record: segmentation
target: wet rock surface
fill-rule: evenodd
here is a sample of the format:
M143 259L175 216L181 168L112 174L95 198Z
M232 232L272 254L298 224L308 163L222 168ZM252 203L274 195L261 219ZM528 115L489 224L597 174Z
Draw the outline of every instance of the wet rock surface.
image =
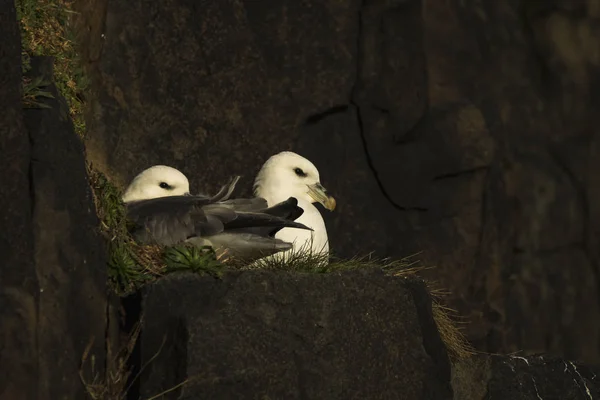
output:
M108 3L104 0L80 0L81 34L95 90L89 121L91 132L87 147L92 162L122 184L151 164L170 164L190 176L193 190L212 191L233 174L243 174L242 194L248 194L255 173L269 155L290 148L310 158L321 169L322 181L338 199L338 211L325 214L334 253L346 257L373 251L382 256L400 257L420 252L423 263L437 266L428 275L453 293L451 304L470 320L467 334L479 350L547 352L573 359L600 361L599 276L600 172L597 125L599 65L595 51L600 39L594 27L597 9L582 2L468 2L454 0L432 6L431 1L346 1L215 2L138 0Z
M222 399L256 398L329 399L367 398L372 399L451 399L450 366L445 349L433 322L429 297L421 281L390 277L377 270L324 274L304 274L260 271L227 273L222 280L189 274L172 275L161 279L148 290L143 303L144 327L141 339L141 365L147 365L140 387L142 398L158 394L188 380L187 384L172 391L164 398L181 399L215 398Z

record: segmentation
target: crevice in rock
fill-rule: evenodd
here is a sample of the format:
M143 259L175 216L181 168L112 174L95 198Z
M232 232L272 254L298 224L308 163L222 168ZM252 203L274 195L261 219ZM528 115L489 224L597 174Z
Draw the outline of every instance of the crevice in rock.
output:
M125 336L127 342L137 325L140 321L142 313L141 307L142 297L141 293L135 293L121 299L121 306L124 314L121 323L120 330ZM131 371L126 387L130 387L127 393L127 400L138 400L140 397L140 387L139 374L141 370L141 347L142 331L140 333L127 362L127 368Z
M111 307L110 296L106 296L107 299L105 307L105 325L104 338L103 349L105 357L104 358L103 368L104 374L103 378L105 382L107 381L108 369L110 364L109 355L109 348L111 345L111 331L110 333L112 323L111 318ZM80 367L83 368L83 366Z
M412 211L425 212L429 209L422 207L407 207L397 204L391 197L385 188L380 178L379 177L371 157L368 151L368 146L366 140L364 131L364 127L361 115L360 107L353 101L349 103L354 107L356 115L358 127L367 163L375 178L375 180L381 192L387 201L395 208L402 211Z
M304 122L305 125L313 125L330 116L341 113L345 112L350 107L347 103L342 105L338 105L331 107L325 111L313 114L306 118Z
M27 174L28 178L28 184L30 203L30 216L33 218L36 202L35 190L34 177L34 164L37 160L35 158L33 153L34 147L34 141L30 133L30 130L27 125L26 120L28 116L27 110L25 108L22 113L23 119L23 124L22 126L27 135L29 146L29 161Z
M411 126L403 132L394 135L394 143L397 145L404 145L408 144L417 140L419 131L427 121L428 114L425 110L419 118L415 121L413 125Z
M460 176L467 175L475 174L482 171L487 171L490 167L491 166L487 165L485 166L480 166L467 169L449 173L437 175L432 178L432 181L444 180L445 179L460 177Z
M361 49L363 38L363 10L365 6L365 2L361 1L358 8L358 22L356 48L356 67L355 65L356 75L355 80L350 92L350 98L349 105L355 109L358 128L366 160L369 167L381 192L387 201L395 208L402 211L412 211L425 212L429 209L422 207L406 207L398 204L394 201L385 188L378 174L371 156L368 150L368 146L365 134L364 122L361 112L361 107L356 99L360 80L361 80L362 62L363 53Z
M374 104L372 104L371 107L373 110L377 111L382 114L387 115L389 115L391 111L389 110L391 109L384 108Z
M434 365L435 373L439 380L437 385L425 385L423 394L424 398L453 398L453 390L451 384L451 367L447 349L440 335L435 321L433 317L432 302L425 285L423 281L416 279L411 279L406 281L407 286L411 292L420 326L423 343L423 347L431 359Z
M31 158L30 159L28 169L29 196L30 198L30 215L32 215L33 216L35 208L36 202L35 190L34 183L33 168L34 169L33 165L35 161ZM34 148L31 140L31 137L29 137L30 143L30 149Z
M590 222L591 215L590 212L590 207L586 189L584 185L578 181L577 176L573 173L569 167L562 159L555 148L554 149L551 145L548 153L568 179L574 189L579 202L581 206L583 229L583 236L581 241L576 243L582 247L584 253L589 260L595 275L597 288L600 288L600 264L593 253L593 244L590 243L593 232ZM597 295L598 304L600 304L600 291Z
M188 367L188 349L189 335L188 322L185 317L180 316L167 318L166 326L168 327L165 332L160 332L160 334L153 337L148 337L148 341L153 349L146 360L149 364L141 366L143 368L149 370L153 369L152 362L162 366L168 366L168 371L166 371L158 377L160 384L156 387L161 387L161 390L169 391L162 397L166 400L172 399L174 400L179 399L184 386L184 382L192 383L196 376L189 376L190 372L190 367L193 371L193 365ZM145 352L148 348L148 343L143 345ZM146 375L143 379L148 379ZM153 396L158 393L152 393ZM140 398L131 398L137 400Z
M553 72L547 62L547 58L541 48L536 37L534 28L535 20L546 19L554 12L558 11L556 5L549 2L545 3L539 2L534 3L522 2L519 15L522 30L525 41L531 53L531 56L533 68L537 70L537 86L539 93L548 98L557 87Z
M483 179L480 208L479 227L477 234L478 236L477 245L473 259L475 266L475 270L479 270L479 265L483 264L482 256L483 252L484 238L488 221L488 216L492 211L492 207L488 210L489 195L488 191L491 191L491 165L485 169L485 176ZM475 285L474 281L471 282L471 288Z
M187 352L187 348L189 337L188 328L185 319L180 319L175 331L175 341L178 345L175 350L176 359L177 361L174 365L174 373L178 384L185 379L188 369L188 365L187 361L188 357ZM178 399L182 390L181 386L179 389L175 390L173 399Z

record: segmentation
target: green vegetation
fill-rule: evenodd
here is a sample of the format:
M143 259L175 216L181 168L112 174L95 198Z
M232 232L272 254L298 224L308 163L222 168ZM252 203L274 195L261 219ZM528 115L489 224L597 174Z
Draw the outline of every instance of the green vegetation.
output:
M73 1L65 0L15 0L20 25L22 44L23 86L23 97L24 107L44 107L38 102L39 97L52 97L44 89L49 83L31 79L25 76L30 69L30 56L50 56L54 58L54 80L58 89L67 101L77 134L83 136L85 132L85 125L83 115L84 100L83 93L88 86L76 49L74 38L74 33L71 27L71 19L75 14L72 10Z

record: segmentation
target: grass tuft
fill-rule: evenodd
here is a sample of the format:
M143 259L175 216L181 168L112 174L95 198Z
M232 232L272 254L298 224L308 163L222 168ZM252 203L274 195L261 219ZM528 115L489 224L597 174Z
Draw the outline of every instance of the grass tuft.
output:
M46 104L38 101L41 97L50 98L55 98L49 91L43 90L50 85L50 82L44 81L42 77L37 77L33 79L27 77L23 77L23 102L24 108L51 108Z
M248 266L242 267L240 269L253 269L280 270L311 273L328 273L369 268L378 268L383 270L390 274L407 274L416 272L425 268L415 266L418 261L413 261L411 256L399 260L383 259L378 259L371 256L373 255L359 256L349 259L344 259L331 257L325 253L318 253L309 252L304 247L295 251L291 251L284 254L278 254L274 257L269 257L258 260ZM308 243L307 248L312 247Z
M113 348L113 344L108 340L106 342L106 361L105 365L97 366L95 356L89 353L93 344L93 340L89 343L82 356L79 375L89 397L93 400L124 400L129 389L128 384L129 377L131 376L131 369L128 362L132 354L140 333L140 324L137 323L125 344L117 351Z
M432 294L433 299L432 308L433 317L439 332L442 340L445 344L451 358L456 359L465 359L475 354L473 347L469 344L464 335L459 327L458 313L452 309L443 305L442 299L438 296Z
M82 137L85 132L85 124L83 116L83 109L85 100L84 93L90 84L85 75L76 49L74 32L71 21L76 12L72 11L73 0L15 0L20 25L22 44L23 88L23 103L26 108L41 106L35 99L42 97L49 97L43 89L48 83L29 79L24 76L30 69L29 59L33 56L50 56L54 58L54 80L59 91L65 98L69 106L70 114L74 123L76 133Z
M221 277L224 270L224 265L217 261L215 251L209 247L198 248L190 245L186 246L183 245L167 248L164 254L164 258L166 266L164 273L171 273L181 271L190 271L202 274L208 274L215 277Z

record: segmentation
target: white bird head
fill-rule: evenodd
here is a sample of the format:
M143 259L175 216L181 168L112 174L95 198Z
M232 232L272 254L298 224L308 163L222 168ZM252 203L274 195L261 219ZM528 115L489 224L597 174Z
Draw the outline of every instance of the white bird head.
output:
M336 203L335 199L327 193L326 189L321 185L320 180L319 172L313 163L298 154L287 151L283 151L269 158L265 163L259 172L254 184L254 191L256 196L263 197L269 201L278 202L286 199L292 197L305 200L311 203L318 202L322 204L325 208L331 211L335 209Z
M129 202L170 196L185 195L189 195L189 182L187 178L183 173L176 169L168 166L160 165L156 165L145 170L136 176L127 188L122 198L125 203Z

